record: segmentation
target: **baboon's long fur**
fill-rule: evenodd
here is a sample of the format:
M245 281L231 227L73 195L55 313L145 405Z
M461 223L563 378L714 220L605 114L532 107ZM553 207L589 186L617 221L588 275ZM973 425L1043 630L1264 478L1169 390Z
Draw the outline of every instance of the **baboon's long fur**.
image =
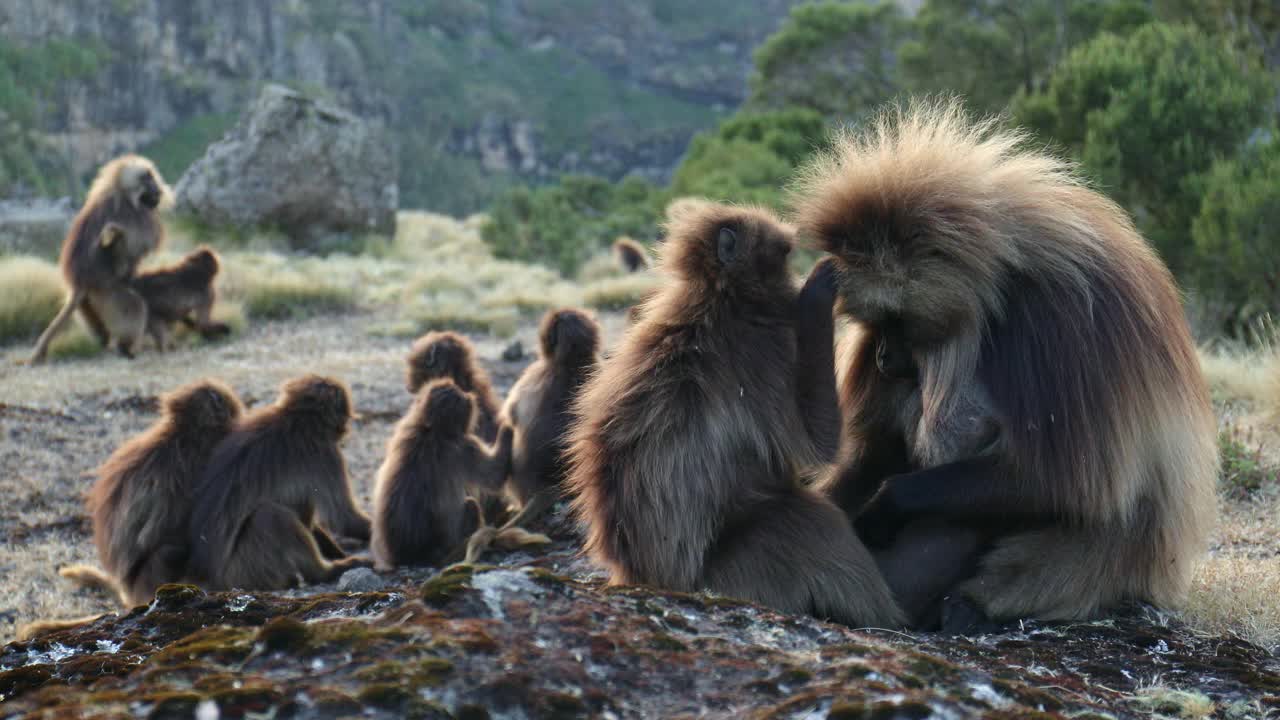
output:
M505 427L493 449L485 446L475 434L477 413L472 395L462 390L452 379L442 378L429 382L418 391L412 407L398 425L387 446L387 455L379 471L375 488L371 549L380 569L389 569L399 565L435 565L442 561L484 523L477 501L466 494L469 486L500 490L509 473L513 432Z
M162 415L150 428L119 447L97 470L97 479L88 493L86 505L93 522L94 540L105 575L97 569L78 566L63 568L59 574L82 584L114 585L125 607L147 603L159 585L186 578L189 549L187 535L194 489L215 445L230 433L244 410L235 392L219 381L205 379L180 388L162 397Z
M786 266L794 231L763 210L682 199L668 208L668 233L660 263L669 278L579 396L569 452L571 471L567 482L577 515L587 530L586 549L617 583L641 583L678 591L710 590L762 603L786 612L808 613L854 625L897 625L902 617L874 563L837 506L801 482L800 471L814 462L818 453L803 420L796 384L796 289Z
M612 247L615 256L623 270L629 273L633 273L649 269L648 254L643 245L628 237L623 236L616 239Z
M106 346L115 338L119 351L129 357L146 329L146 305L128 285L141 259L163 244L164 230L156 212L172 203L172 194L154 165L146 158L131 154L116 158L102 167L91 186L83 206L74 219L62 246L60 266L69 290L68 300L40 337L30 359L32 363L42 362L53 339L63 330L75 311L79 310L93 333ZM109 223L119 231L107 245L101 241Z
M963 522L995 517L1022 526L998 537L961 590L992 618L1081 619L1130 599L1172 607L1184 596L1214 516L1217 458L1214 416L1173 277L1119 206L1084 185L1068 164L1027 146L1021 134L966 117L956 102L920 102L885 114L862 132L846 132L804 171L793 196L799 227L839 260L843 310L865 330L851 335L853 344L873 342L884 327L898 322L920 368L920 416L904 436L910 467L934 471L891 479L880 495L899 511L953 517ZM834 498L864 495L846 484L878 483L884 472L867 472L880 444L897 442L868 435L862 423L881 410L862 406L885 381L855 346L842 390L851 445L844 469L833 477ZM997 433L967 460L955 457L955 433L969 432L976 414L997 425Z
M308 374L284 383L276 403L250 413L215 448L197 489L190 529L192 575L201 585L214 589L234 588L268 590L334 580L346 569L371 565L371 561L345 556L326 530L367 541L370 533L369 520L355 505L339 445L353 415L350 394L344 383L328 378Z

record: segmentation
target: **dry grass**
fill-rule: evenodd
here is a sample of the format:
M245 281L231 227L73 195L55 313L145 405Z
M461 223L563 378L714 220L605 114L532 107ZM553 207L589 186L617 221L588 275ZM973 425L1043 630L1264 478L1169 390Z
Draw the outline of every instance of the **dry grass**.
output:
M1198 720L1211 717L1216 709L1215 703L1208 697L1200 693L1186 691L1164 686L1158 683L1141 689L1130 698L1130 703L1138 709L1149 713L1156 717L1177 718L1188 720Z
M29 256L0 257L0 342L34 339L57 313L65 299L61 274L55 265L45 260Z

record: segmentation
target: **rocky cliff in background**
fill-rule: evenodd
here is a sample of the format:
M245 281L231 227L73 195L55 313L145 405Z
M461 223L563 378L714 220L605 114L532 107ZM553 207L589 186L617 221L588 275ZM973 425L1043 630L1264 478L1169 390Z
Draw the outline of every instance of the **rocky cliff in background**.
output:
M40 75L41 86L11 99L0 89L0 111L9 102L22 105L38 143L70 169L51 188L76 195L96 165L124 149L152 154L172 180L228 129L266 82L280 82L333 101L389 128L399 150L402 204L460 213L482 208L495 190L514 180L538 180L571 171L616 178L631 172L661 180L675 164L691 136L744 99L752 49L779 24L795 0L712 0L695 4L666 0L620 3L448 0L312 0L10 0L0 5L0 61L13 77Z

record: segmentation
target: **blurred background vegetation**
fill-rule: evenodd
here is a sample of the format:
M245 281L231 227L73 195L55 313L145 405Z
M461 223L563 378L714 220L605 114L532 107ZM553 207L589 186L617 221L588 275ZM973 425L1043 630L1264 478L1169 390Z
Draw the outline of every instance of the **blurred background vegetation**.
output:
M1280 6L1272 0L870 0L836 2L643 0L637 3L432 1L246 3L244 12L210 0L196 0L158 20L151 4L127 0L97 3L26 0L0 16L0 195L79 197L104 148L131 146L153 157L171 182L229 127L263 81L278 81L336 101L388 126L398 147L401 206L459 215L484 211L483 238L497 258L541 263L571 279L619 235L655 242L663 207L673 197L689 194L781 208L791 174L835 127L861 123L886 103L919 94L960 94L975 112L1000 114L1032 132L1036 141L1077 160L1094 183L1129 210L1187 288L1199 329L1240 336L1255 319L1280 307L1280 136L1276 133L1280 75Z

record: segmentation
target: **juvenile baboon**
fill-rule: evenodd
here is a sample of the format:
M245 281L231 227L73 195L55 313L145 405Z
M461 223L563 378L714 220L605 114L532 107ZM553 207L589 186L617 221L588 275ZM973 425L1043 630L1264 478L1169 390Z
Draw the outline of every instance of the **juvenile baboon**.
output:
M46 358L49 344L63 329L78 309L94 335L106 347L114 339L118 351L130 358L145 330L147 305L129 285L140 260L163 243L164 230L156 212L171 203L171 193L151 161L136 155L124 155L103 166L91 186L84 205L74 219L62 247L60 264L64 279L70 290L68 300L38 340L29 362L36 365Z
M682 199L668 209L668 237L659 262L671 277L580 394L568 454L571 470L567 481L576 514L587 529L586 550L610 572L613 583L641 583L679 591L711 590L794 613L807 613L853 625L898 626L902 617L874 563L838 507L802 482L801 470L816 462L817 450L803 420L797 385L796 289L786 266L794 231L765 210Z
M347 569L372 565L363 558L346 557L327 530L367 541L370 521L355 506L339 444L353 416L349 390L340 381L308 374L284 383L276 403L251 413L215 447L196 491L190 527L191 571L197 581L212 589L236 588L270 590L333 580Z
M629 273L633 273L648 269L649 265L648 255L643 245L628 237L623 236L616 239L612 246L616 258L623 269Z
M451 331L429 332L415 341L407 359L406 386L408 392L415 395L430 381L442 378L451 379L463 392L472 394L477 413L475 434L488 444L497 440L499 406L488 375L478 361L474 347L466 337Z
M848 419L846 456L829 483L832 496L854 517L867 543L881 548L886 574L907 608L922 608L945 594L990 618L1083 619L1132 599L1170 607L1184 596L1214 514L1213 486L1217 463L1214 416L1173 278L1119 207L1082 183L1067 164L1025 145L1021 134L967 118L956 103L935 103L889 112L864 133L844 135L806 170L795 197L800 227L832 254L839 272L830 274L844 312L858 324L841 393ZM882 372L871 358L884 338L898 335L919 368L919 383ZM943 578L954 567L962 570L945 588L921 582L918 570L930 566ZM879 492L859 517L862 499Z
M235 392L219 381L206 379L182 387L162 397L160 420L116 450L97 471L97 479L87 495L87 508L93 520L94 539L102 569L76 565L60 569L60 574L77 583L114 588L125 607L148 603L159 585L185 578L188 552L187 533L193 491L199 476L215 445L230 432L244 410Z
M560 496L564 470L563 454L566 442L566 431L571 420L571 404L587 376L597 367L600 342L600 327L594 319L580 310L562 309L547 312L541 320L539 358L524 371L508 393L502 412L503 420L515 430L509 491L521 505L521 511L506 525L510 527L530 524L552 506Z
M380 569L390 569L398 565L436 565L484 524L478 503L466 493L471 486L500 490L509 472L513 432L505 427L493 449L485 446L474 433L478 413L472 396L446 377L432 381L420 389L408 414L401 420L387 446L387 454L378 474L375 491L371 549Z
M133 279L132 286L143 298L147 306L147 330L159 350L167 350L170 327L179 321L194 329L208 340L226 336L230 331L228 325L211 320L211 312L216 299L214 280L220 268L219 258L211 248L200 246L173 265L142 272Z

